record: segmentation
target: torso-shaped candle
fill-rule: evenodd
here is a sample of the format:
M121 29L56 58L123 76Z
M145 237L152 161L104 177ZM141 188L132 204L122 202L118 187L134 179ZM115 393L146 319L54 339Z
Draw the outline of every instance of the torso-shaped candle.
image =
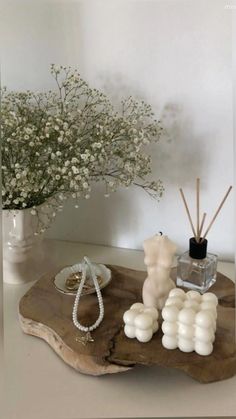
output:
M176 246L167 236L161 235L156 235L144 241L143 245L145 254L144 262L147 267L147 271L148 275L144 283L142 295L143 295L143 302L146 307L154 307L161 310L164 306L166 300L171 289L176 287L170 277L170 273L174 255L176 251Z

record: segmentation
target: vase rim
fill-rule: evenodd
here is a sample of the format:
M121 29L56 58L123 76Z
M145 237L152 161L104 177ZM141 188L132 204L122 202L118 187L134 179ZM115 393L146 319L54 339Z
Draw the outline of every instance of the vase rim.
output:
M42 203L38 205L34 205L30 207L14 209L15 208L2 208L1 207L2 211L7 212L14 212L27 211L31 210L35 208L39 208L43 206L47 203L47 200Z

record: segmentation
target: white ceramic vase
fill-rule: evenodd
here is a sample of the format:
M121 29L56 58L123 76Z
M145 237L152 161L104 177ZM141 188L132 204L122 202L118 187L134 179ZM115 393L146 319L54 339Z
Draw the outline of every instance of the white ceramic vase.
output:
M43 234L38 234L39 222L38 215L31 215L31 209L17 210L2 210L3 244L3 282L10 284L21 284L39 279L41 275L47 271L47 260L44 249L43 242ZM44 217L44 215L39 206L37 209L40 215Z

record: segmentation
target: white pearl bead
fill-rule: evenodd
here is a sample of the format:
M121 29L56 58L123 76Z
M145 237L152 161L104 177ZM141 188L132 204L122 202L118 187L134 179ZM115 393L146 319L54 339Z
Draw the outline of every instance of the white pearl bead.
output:
M153 320L157 320L159 316L158 311L157 309L153 307L148 307L150 308L146 308L143 310L143 314L144 313L148 314L152 316Z
M151 328L150 329L144 330L136 329L136 337L140 342L145 343L151 340L153 335L153 332Z
M125 324L133 326L134 325L134 321L137 316L139 313L139 311L134 309L129 309L131 310L126 311L123 316L123 319Z
M135 304L131 305L130 309L134 309L139 310L137 311L143 310L144 306L144 304L140 303L133 303Z
M211 312L207 311L201 311L197 313L196 318L196 324L201 327L206 328L212 326L213 322L212 316Z
M196 341L208 342L212 342L214 338L214 335L213 328L209 327L210 328L203 328L199 326L196 326L195 331L195 335Z
M126 325L125 324L124 331L125 335L129 338L134 338L136 337L135 330L136 330L134 326Z
M165 335L170 336L176 336L178 329L177 323L175 322L169 322L165 320L162 324L162 330Z
M168 297L170 298L175 297L179 298L183 300L185 299L185 293L182 289L178 288L175 288L171 290Z
M197 301L195 300L187 299L184 303L184 308L190 308L196 312L199 310L199 305Z
M144 313L140 314L138 314L134 321L135 326L139 329L144 330L151 328L152 328L153 322L153 318L148 315Z
M178 346L177 340L176 337L172 337L164 335L163 334L162 341L162 345L167 349L168 349L172 350L177 348Z
M207 310L211 311L214 315L216 318L217 314L217 310L215 304L211 301L205 301L203 302L202 302L200 307L201 307L202 310Z
M181 351L186 352L192 352L194 349L194 345L193 340L189 339L185 339L181 337L178 340L178 346Z
M176 320L178 316L179 310L174 306L167 306L169 307L164 307L162 311L162 315L163 319L171 322L172 321L176 321Z
M205 343L200 341L196 341L195 346L195 350L198 354L203 356L207 356L211 354L213 350L213 346L212 343Z
M179 313L178 318L179 322L183 323L184 324L190 325L194 323L195 318L195 314L194 310L193 310L189 308L183 308Z
M200 302L202 297L201 298L201 294L199 292L192 290L188 291L186 294L186 298L188 298L192 300L197 300L195 301Z
M208 292L202 295L202 301L206 302L206 301L210 302L210 301L214 303L216 306L218 303L218 299L215 294L211 293L212 292Z
M178 333L181 338L188 339L192 339L194 336L194 327L191 325L182 324L180 323L178 327Z
M166 307L171 306L175 306L180 310L183 306L183 300L181 298L175 297L169 297L166 302L165 305Z

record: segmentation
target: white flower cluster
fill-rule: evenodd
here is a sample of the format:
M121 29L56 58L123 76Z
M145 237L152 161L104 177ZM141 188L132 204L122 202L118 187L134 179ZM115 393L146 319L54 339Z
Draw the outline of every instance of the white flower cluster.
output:
M154 119L150 106L136 101L131 97L123 102L120 114L116 113L106 96L97 90L90 88L77 72L68 67L51 65L51 73L56 80L57 91L49 91L45 93L27 92L9 92L4 88L1 92L2 175L3 209L15 209L34 208L49 199L53 199L56 208L63 206L63 201L70 196L76 199L89 198L93 181L102 181L105 185L105 196L122 186L138 185L156 198L162 197L163 189L161 181L153 182L145 182L145 178L151 173L151 159L143 150L143 146L159 139L162 132L161 122Z

